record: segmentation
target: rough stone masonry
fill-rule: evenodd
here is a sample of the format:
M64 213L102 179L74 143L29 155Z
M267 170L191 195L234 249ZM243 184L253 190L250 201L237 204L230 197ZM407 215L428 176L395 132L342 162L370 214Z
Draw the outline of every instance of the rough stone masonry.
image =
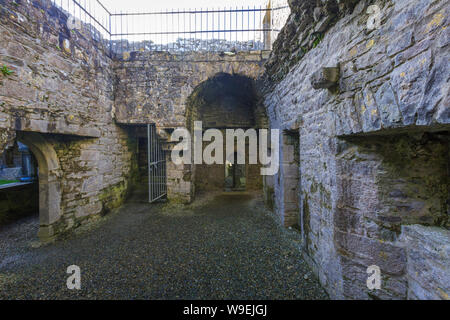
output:
M304 254L333 298L389 299L422 298L448 299L450 294L449 145L450 112L448 95L449 87L449 1L294 1L290 2L292 13L274 45L274 49L267 63L264 78L264 97L271 127L285 130L282 138L281 167L278 176L266 180L266 199L274 202L274 208L286 225L298 224L304 238ZM382 290L369 290L366 285L367 268L372 265L380 266L382 275ZM366 12L371 4L380 9L380 25L372 30L367 28L370 15ZM296 170L292 170L291 154L293 147L285 136L297 134L299 162ZM292 212L293 196L297 196L297 210Z
M68 16L46 0L20 1L0 0L0 65L6 67L0 75L0 151L18 140L28 145L37 159L39 167L40 236L44 239L73 228L122 204L136 180L137 170L135 124L156 123L162 139L176 126L185 126L188 98L200 84L220 73L239 74L253 80L258 90L256 108L265 110L270 128L282 129L279 175L264 178L265 197L285 226L298 226L302 234L304 256L332 298L346 299L450 299L450 245L449 130L450 126L449 89L449 3L444 0L290 0L291 14L276 41L272 52L240 53L233 56L211 53L207 58L200 54L180 55L158 52L128 52L111 60L106 53L106 42L84 25L77 29L67 27ZM192 185L188 167L169 168L169 199L192 200ZM382 276L381 290L369 290L366 284L367 266L379 265ZM372 29L367 28L371 15L367 10L372 4L380 8L379 25Z
M15 138L28 145L37 159L39 168L40 236L44 239L77 226L93 217L121 204L126 194L132 175L132 144L126 131L113 123L113 72L110 59L104 54L104 43L94 40L88 28L72 29L67 28L67 16L52 5L50 1L0 1L0 64L13 72L0 74L0 151L11 145Z

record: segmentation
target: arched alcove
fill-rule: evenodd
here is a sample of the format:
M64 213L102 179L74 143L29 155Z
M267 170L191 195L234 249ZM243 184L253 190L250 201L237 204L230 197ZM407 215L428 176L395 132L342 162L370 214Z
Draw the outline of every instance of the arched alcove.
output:
M261 117L258 106L258 98L255 81L248 77L236 74L219 73L197 86L187 100L186 109L186 127L193 133L194 121L202 121L202 131L210 129L216 129L221 131L223 135L223 150L224 160L222 164L200 164L192 165L190 178L196 192L242 190L253 190L260 189L262 184L262 178L259 171L259 165L250 165L248 159L248 151L245 156L246 160L246 165L235 165L242 173L242 183L237 184L234 177L232 187L227 185L227 168L226 133L226 129L241 129L245 131L252 128L256 129L261 127ZM203 149L211 143L203 142Z

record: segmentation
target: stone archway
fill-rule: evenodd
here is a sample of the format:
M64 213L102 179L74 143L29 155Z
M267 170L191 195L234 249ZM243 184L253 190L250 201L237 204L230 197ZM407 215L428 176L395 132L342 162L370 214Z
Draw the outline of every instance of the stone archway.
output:
M38 163L39 177L39 220L40 226L38 236L42 241L46 241L55 235L55 224L60 219L62 214L61 209L61 186L59 177L60 175L60 167L57 155L53 147L40 133L28 132L17 132L17 140L26 144L34 155Z
M228 185L231 179L227 175L227 165L225 161L229 159L226 148L226 131L230 129L240 129L244 130L261 128L261 117L258 106L258 98L255 81L251 78L244 75L224 73L216 74L197 86L187 100L186 107L186 127L190 130L192 135L195 121L202 121L202 130L216 129L222 132L223 138L223 152L224 160L222 164L195 164L190 167L190 179L192 194L199 192L245 190L259 190L262 185L262 178L259 171L259 165L248 165L248 154L244 155L247 164L241 165L236 163L231 166L233 170L232 185ZM237 171L240 171L239 183L235 183ZM211 142L203 142L204 149Z

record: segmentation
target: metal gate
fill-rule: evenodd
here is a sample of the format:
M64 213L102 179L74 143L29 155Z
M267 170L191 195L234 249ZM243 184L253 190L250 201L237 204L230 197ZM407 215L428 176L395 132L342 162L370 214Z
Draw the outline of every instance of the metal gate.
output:
M152 203L166 196L167 194L166 158L165 152L162 148L162 146L157 134L156 130L156 126L153 124L148 124L147 128L148 146L148 165L149 187L149 202Z

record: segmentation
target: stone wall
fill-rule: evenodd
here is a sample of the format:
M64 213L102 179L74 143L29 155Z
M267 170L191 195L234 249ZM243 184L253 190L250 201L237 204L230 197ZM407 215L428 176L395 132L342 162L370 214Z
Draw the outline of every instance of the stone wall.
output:
M115 107L115 114L118 123L128 124L141 123L156 123L158 127L168 128L185 127L187 122L185 116L187 99L198 85L219 73L236 74L243 75L256 80L264 71L263 63L268 53L263 51L254 51L252 52L241 52L231 55L220 53L200 53L172 54L164 52L137 52L125 53L121 60L114 62L114 69L116 76Z
M91 39L88 28L76 29L68 29L67 24L68 16L53 6L50 1L2 1L0 9L1 24L0 29L0 40L3 44L0 49L0 64L14 73L9 75L1 74L0 97L0 127L4 133L12 128L23 131L36 131L45 133L72 134L89 137L97 137L101 135L100 128L106 123L111 122L112 89L110 61L104 54L102 44Z
M407 255L408 293L408 299L420 299L424 300L429 299L440 299L449 300L450 284L447 277L450 273L450 265L448 262L450 258L450 231L440 228L416 225L404 226L402 232L402 239L405 243Z
M400 241L403 225L417 224L448 228L448 160L448 133L450 126L450 109L448 104L449 6L447 1L339 1L293 1L289 2L293 12L275 44L271 56L266 65L265 84L265 103L272 128L299 132L300 162L298 168L300 211L299 221L304 239L305 256L333 298L406 298L413 285L407 243ZM284 183L295 175L281 171L274 179L275 208L282 208L285 196ZM366 285L367 267L376 264L382 271L382 290L369 290ZM370 16L366 11L369 5L377 5L381 10L380 27L369 31L367 23ZM448 257L426 256L441 265L449 264ZM330 75L329 70L337 70L338 81ZM438 281L449 282L448 274ZM421 296L412 292L411 298Z
M269 52L262 51L240 52L235 54L194 52L182 54L176 54L164 52L127 52L114 63L115 79L115 116L117 122L126 125L155 123L159 129L160 137L167 142L169 137L164 136L164 130L191 126L188 118L188 101L195 91L209 80L220 74L231 75L240 75L244 78L254 80L260 77L264 70L264 62ZM192 183L195 178L195 168L188 165L176 165L170 161L170 152L168 152L167 174L168 188L168 198L185 202L192 202L195 191ZM248 127L247 120L235 123L238 117L224 109L223 106L217 106L213 121L213 127L224 127L224 120L229 127L232 122L232 127ZM172 149L173 143L163 147L168 150ZM251 186L259 186L260 182L255 182ZM221 116L216 112L222 111ZM209 122L205 117L204 121Z
M103 41L93 36L88 25L83 25L78 29L70 29L67 23L69 16L52 5L51 1L35 0L31 1L0 1L0 64L6 72L0 73L0 150L13 143L15 138L28 145L38 160L39 167L40 207L41 226L40 235L45 238L76 226L96 214L104 213L121 204L127 192L132 168L129 133L113 124L113 72L110 59L105 54Z

